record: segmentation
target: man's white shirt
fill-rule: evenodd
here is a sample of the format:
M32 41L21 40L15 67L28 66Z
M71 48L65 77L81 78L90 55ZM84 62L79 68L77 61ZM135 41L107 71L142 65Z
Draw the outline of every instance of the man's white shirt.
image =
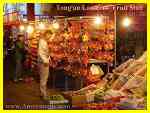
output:
M50 56L49 53L49 49L47 41L43 39L40 39L39 41L38 54L38 55L40 62L45 63L49 63Z

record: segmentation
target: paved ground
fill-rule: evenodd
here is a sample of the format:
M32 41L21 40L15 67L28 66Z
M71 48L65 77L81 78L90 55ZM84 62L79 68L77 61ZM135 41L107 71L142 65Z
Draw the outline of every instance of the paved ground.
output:
M40 98L39 82L40 81L36 80L38 77L38 75L33 78L37 78L31 82L32 83L27 83L23 81L21 81L17 83L13 82L13 80L15 73L15 65L16 65L12 53L12 55L5 57L4 62L4 66L3 70L4 74L3 87L3 100L4 106L7 105L26 105L24 104L33 105L41 105L46 103ZM61 70L57 71L55 70L50 73L48 84L48 94L51 95L57 94L61 94L61 91L70 90L75 90L80 89L80 80L81 82L80 78L73 78L69 76L68 76Z
M44 101L40 98L39 83L38 83L35 81L33 81L29 84L25 83L20 81L19 83L15 83L11 81L7 81L6 83L5 81L4 88L4 104L20 104L18 105L23 104L44 104ZM49 95L58 94L60 93L55 89L55 90L49 89L48 90Z
M44 104L44 101L40 98L39 83L37 80L35 80L30 83L26 83L22 81L18 82L19 83L14 83L12 80L14 74L15 68L14 69L15 65L15 64L13 60L12 56L8 56L4 61L4 77L3 94L3 98L4 96L3 101L4 105L17 104L21 105L24 104ZM58 94L60 93L55 89L56 90L48 88L48 91L49 95Z

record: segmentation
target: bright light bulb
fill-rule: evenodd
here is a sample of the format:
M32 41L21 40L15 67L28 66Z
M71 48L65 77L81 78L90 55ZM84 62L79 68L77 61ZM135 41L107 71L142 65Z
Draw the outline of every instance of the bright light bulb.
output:
M33 33L34 29L33 26L29 25L27 28L27 32L29 33Z
M22 25L19 26L20 31L24 31L25 27Z
M95 20L95 22L93 23L98 24L102 24L103 22L102 17L96 17Z
M27 19L25 18L22 20L25 22L27 22Z
M59 25L56 21L56 23L53 23L53 27L56 29L59 29Z
M124 18L123 22L123 26L126 27L127 27L131 24L131 20L127 17L125 18Z
M84 18L80 16L80 19Z

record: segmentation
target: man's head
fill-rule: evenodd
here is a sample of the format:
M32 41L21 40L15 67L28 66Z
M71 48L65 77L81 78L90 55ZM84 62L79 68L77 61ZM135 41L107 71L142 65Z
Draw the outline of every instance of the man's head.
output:
M23 42L24 38L24 35L22 34L18 34L18 40L22 42Z

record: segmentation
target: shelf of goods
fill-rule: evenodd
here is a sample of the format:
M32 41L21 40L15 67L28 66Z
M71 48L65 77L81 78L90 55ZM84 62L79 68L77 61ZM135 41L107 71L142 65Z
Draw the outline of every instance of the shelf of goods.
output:
M113 63L115 54L114 49L115 34L114 25L113 19L109 19L109 17L106 18L105 23L103 26L99 27L99 29L95 29L91 23L93 23L89 20L81 20L79 21L69 20L70 27L71 29L71 33L60 33L56 35L54 39L49 42L49 47L51 51L51 55L53 63L50 65L55 68L56 68L60 67L67 71L67 72L71 74L68 75L76 76L80 76L84 77L86 81L90 83L94 82L99 81L99 77L93 76L91 74L88 65L90 63L92 63L92 61L102 63L106 63L110 64ZM84 30L85 34L80 33ZM59 27L63 27L63 23L59 25L62 25L62 26ZM62 23L64 22L63 20Z
M33 36L31 37L27 37L29 38L25 40L25 45L27 50L27 54L26 63L28 64L28 68L29 68L34 72L37 74L38 72L38 63L37 65L38 61L37 59L38 59L37 53L38 51L38 39L39 41L38 37Z
M106 63L111 64L114 62L115 48L114 44L115 39L114 20L108 16L104 16L104 24L98 28L94 28L92 24L89 24L93 22L94 21L88 20L82 20L78 21L70 20L68 21L71 26L71 32L69 33L63 32L59 32L55 34L54 38L49 41L48 43L51 54L50 52L51 60L50 67L51 67L55 69L63 69L70 75L74 77L79 76L84 77L87 83L93 83L99 81L99 77L96 76L92 76L90 72L90 68L87 64L91 63L91 59L97 59L94 61L100 61L101 63L105 62ZM30 57L32 68L36 68L37 66L37 48L38 38L33 38L35 39L30 40L29 46L30 50ZM60 21L60 28L64 28L64 21ZM83 31L86 33L81 33Z

